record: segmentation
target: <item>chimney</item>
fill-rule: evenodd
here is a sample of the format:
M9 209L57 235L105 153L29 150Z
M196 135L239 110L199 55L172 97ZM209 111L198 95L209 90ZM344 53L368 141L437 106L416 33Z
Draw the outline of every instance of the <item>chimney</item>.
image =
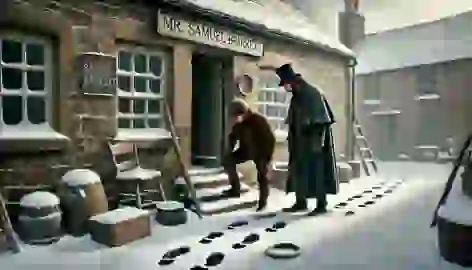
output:
M339 38L341 42L349 48L353 48L358 42L364 39L365 35L365 20L364 16L359 13L359 0L344 0L345 7L343 11L339 13Z

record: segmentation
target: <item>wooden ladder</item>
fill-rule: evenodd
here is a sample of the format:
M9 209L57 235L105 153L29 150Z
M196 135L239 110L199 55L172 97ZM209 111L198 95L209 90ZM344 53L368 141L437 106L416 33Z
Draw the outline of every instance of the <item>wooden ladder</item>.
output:
M368 141L364 134L362 130L362 127L356 118L355 118L353 127L354 131L355 141L355 145L359 154L360 159L365 172L368 176L372 175L371 168L376 174L378 171L378 167L376 162L374 158L373 150L369 145Z

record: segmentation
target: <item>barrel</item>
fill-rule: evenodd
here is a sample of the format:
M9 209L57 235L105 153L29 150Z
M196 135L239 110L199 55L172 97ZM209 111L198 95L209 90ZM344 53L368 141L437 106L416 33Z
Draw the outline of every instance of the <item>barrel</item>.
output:
M19 227L19 236L25 243L33 245L47 245L59 241L63 234L61 226L62 216L59 204L59 198L55 195L51 193L42 191L38 191L26 195L21 199L20 204Z
M92 216L103 213L108 211L108 204L101 180L97 173L86 169L77 169L67 172L62 178L62 183L64 184L64 188L61 193L61 207L64 213L64 226L67 233L76 236L81 236L88 233L87 223L89 218Z

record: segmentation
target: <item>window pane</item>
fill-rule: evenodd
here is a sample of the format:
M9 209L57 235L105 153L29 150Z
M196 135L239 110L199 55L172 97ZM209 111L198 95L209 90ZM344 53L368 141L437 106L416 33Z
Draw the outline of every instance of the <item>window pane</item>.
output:
M265 101L265 91L259 91L258 94L258 100L262 102Z
M161 113L161 100L149 100L148 103L148 112L152 114Z
M146 86L147 82L146 78L140 77L134 77L134 88L136 92L146 92Z
M135 100L133 101L134 105L134 113L141 114L145 113L145 102L147 101L143 100Z
M118 127L121 128L131 128L131 121L127 119L118 119Z
M258 112L265 115L265 109L264 111L265 106L263 105L258 105Z
M129 113L131 112L131 108L130 104L132 102L128 99L120 98L119 101L119 112L122 113Z
M136 119L132 121L134 122L134 128L145 128L145 120L143 119Z
M275 102L280 103L285 103L285 93L281 92L276 92L275 94L274 92L275 98Z
M130 77L126 76L118 76L118 88L121 90L128 92L130 92L130 87L131 81Z
M27 110L28 120L33 124L37 124L44 123L46 120L46 116L45 112L46 108L45 103L45 99L42 97L28 97L27 102Z
M42 45L38 44L27 44L26 46L26 50L27 64L32 65L44 65L44 50Z
M121 70L127 71L131 71L131 54L128 52L120 51L118 57L118 68Z
M278 112L277 107L271 106L267 106L267 115L272 117L276 117L278 116Z
M23 60L22 54L22 44L19 42L14 41L10 40L3 40L2 43L2 58L3 62L8 63L21 63Z
M162 119L148 119L148 127L151 128L159 128L163 126L162 123Z
M45 83L44 72L42 71L28 71L27 74L27 81L28 89L32 90L33 91L41 91L45 89Z
M23 108L22 103L22 97L20 96L3 96L2 99L3 118L3 122L8 125L15 125L20 123L22 119L22 112Z
M162 74L162 62L160 57L159 57L154 56L150 57L150 70L154 75L159 76Z
M150 80L150 86L149 86L151 91L156 94L161 94L161 81L159 80Z
M20 69L8 68L3 68L2 71L3 83L3 87L7 89L21 89L22 87L22 77L23 73Z
M135 54L134 57L134 62L135 72L141 73L145 73L147 72L146 67L147 65L146 60L146 56L142 54Z

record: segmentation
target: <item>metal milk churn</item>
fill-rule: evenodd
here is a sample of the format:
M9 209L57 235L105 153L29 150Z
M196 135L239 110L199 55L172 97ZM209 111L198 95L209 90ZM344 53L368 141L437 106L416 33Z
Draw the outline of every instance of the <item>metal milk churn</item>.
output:
M62 236L62 215L59 204L59 198L55 195L51 193L42 191L38 191L25 195L20 201L19 230L19 236L25 243L35 245L47 245L57 242Z
M181 175L174 180L174 195L175 201L176 201L182 202L189 198L189 192L187 184L185 180Z

